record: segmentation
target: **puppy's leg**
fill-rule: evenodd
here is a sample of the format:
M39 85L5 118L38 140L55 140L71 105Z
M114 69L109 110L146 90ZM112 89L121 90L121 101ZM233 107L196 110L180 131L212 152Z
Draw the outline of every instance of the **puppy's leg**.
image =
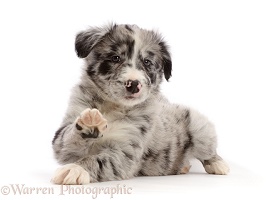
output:
M54 154L59 163L63 164L72 163L83 157L89 151L93 144L98 138L102 137L107 125L107 121L103 117L100 112L96 109L92 109L86 108L74 122L64 125L56 132L52 143L53 145Z
M190 163L187 159L186 162L185 160L182 167L178 172L178 174L187 174L189 171L191 167Z
M53 183L58 184L86 184L90 182L106 181L111 180L121 180L133 177L139 166L138 164L142 154L141 141L133 135L128 135L127 139L120 142L110 140L101 145L95 145L98 153L88 156L86 151L70 164L65 165L57 170L52 180ZM78 132L67 132L63 134L65 138L65 142L57 144L55 140L55 145L61 145L68 154L61 154L60 157L67 158L68 155L78 154L78 153L83 151L84 146L90 149L89 145L93 146L92 142L90 143L91 139L96 140L93 138L99 135L106 129L106 121L98 110L94 109L86 109L75 122L74 125ZM99 134L98 135L93 132L89 132L92 130L98 130ZM79 145L84 141L88 140L90 142ZM66 136L67 133L71 136ZM83 133L87 131L89 133Z
M116 142L112 143L110 140L110 143L100 150L100 153L87 157L81 159L72 164L65 165L57 170L52 180L53 183L58 184L86 184L90 182L97 182L115 180L122 180L134 177L135 174L139 166L138 163L139 163L140 147L137 142L130 144L122 144L125 146L119 146ZM133 142L132 138L130 142Z
M217 143L217 139L215 131L215 129L212 123L210 123L208 119L199 113L195 111L190 111L190 115L189 132L191 133L192 145L191 149L190 150L193 156L198 159L202 162L206 172L210 174L224 175L229 173L229 168L225 161L216 153Z
M64 164L74 162L84 157L89 150L96 139L101 137L107 126L107 121L103 117L100 112L96 109L90 109L88 108L83 111L73 124L70 124L59 129L56 134L53 141L53 147L55 155L59 162ZM88 173L85 169L80 166L76 164L72 163L73 164L68 164L62 167L57 170L52 181L57 184L84 184L90 182L90 178Z

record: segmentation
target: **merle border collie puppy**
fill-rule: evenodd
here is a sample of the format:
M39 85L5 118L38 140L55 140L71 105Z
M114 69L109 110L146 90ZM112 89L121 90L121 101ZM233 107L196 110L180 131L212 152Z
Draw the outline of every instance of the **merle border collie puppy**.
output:
M229 173L229 167L216 152L217 144L215 129L212 123L204 116L191 108L171 103L160 93L160 85L164 78L168 81L171 76L172 64L169 49L159 33L151 30L146 30L134 25L123 25L112 24L102 27L92 27L76 35L75 47L78 57L83 58L85 62L79 83L73 89L65 116L52 141L55 158L63 166L55 172L52 182L56 184L86 184L92 182L97 182L128 179L137 176L153 176L183 174L188 172L190 168L189 159L195 158L201 161L207 173L223 175Z

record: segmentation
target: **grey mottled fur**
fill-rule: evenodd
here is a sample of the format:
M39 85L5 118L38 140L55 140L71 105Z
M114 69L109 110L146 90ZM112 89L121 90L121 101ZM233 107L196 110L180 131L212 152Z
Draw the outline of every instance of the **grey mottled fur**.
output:
M149 176L180 174L185 167L189 167L189 158L197 158L206 166L212 168L211 164L222 160L216 153L217 142L214 126L208 119L196 111L180 105L171 104L160 92L160 84L164 76L168 80L171 75L172 66L170 54L166 44L158 33L140 28L134 25L118 25L112 24L102 28L94 27L78 34L76 40L76 50L79 57L84 58L85 62L80 81L73 89L65 117L53 140L53 148L56 160L62 164L74 163L82 167L89 173L91 182L128 179L138 175ZM96 129L90 128L84 131L77 123L81 113L88 108L97 108L108 122L107 131L102 134ZM129 94L125 88L125 83L131 76L139 80L142 86L141 95L135 98L123 98ZM209 170L205 168L208 173L221 174L227 174L215 169Z

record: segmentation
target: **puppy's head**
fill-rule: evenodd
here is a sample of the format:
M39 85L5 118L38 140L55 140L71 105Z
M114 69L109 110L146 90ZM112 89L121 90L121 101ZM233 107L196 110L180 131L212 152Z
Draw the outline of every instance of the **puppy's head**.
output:
M75 46L78 57L86 59L86 71L87 75L99 88L105 99L125 105L132 106L145 101L151 93L156 93L159 89L159 85L162 81L163 77L168 81L171 76L172 64L169 52L165 43L159 34L153 31L142 29L134 25L117 25L113 24L101 28L97 27L91 28L78 34L76 38Z

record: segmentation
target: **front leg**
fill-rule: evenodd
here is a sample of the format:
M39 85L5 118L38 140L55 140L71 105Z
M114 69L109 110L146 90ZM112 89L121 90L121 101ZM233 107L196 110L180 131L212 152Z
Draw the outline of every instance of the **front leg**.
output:
M90 175L90 182L99 182L117 180L123 180L131 178L135 176L139 168L140 164L139 160L140 160L141 151L141 147L136 143L134 143L132 139L130 139L132 143L118 144L117 141L111 141L107 144L102 147L99 154L89 157L84 158L74 163L78 165L78 166L82 166Z
M59 163L63 164L72 163L78 160L88 154L94 143L98 138L102 137L105 130L107 126L107 121L103 117L100 112L96 109L92 109L86 108L80 115L73 123L64 125L57 131L55 135L52 143L55 157Z
M116 148L112 144L113 148L109 148L103 149L101 153L96 155L84 158L74 163L65 165L61 168L57 169L52 180L53 183L58 184L69 184L73 185L80 184L87 184L91 182L98 182L114 180L123 180L131 178L135 176L137 171L139 167L138 156L133 153L135 147L130 147L122 149L120 148Z
M140 160L142 149L140 139L134 135L128 135L127 139L122 141L116 141L122 139L117 137L117 140L110 140L103 142L96 142L97 154L89 156L89 154L84 154L70 164L65 165L57 170L52 180L53 183L58 184L86 184L90 182L95 182L113 180L121 180L130 178L134 176L140 164L139 160ZM107 123L98 110L93 109L91 110L86 110L82 112L81 117L77 119L74 126L80 132L80 139L91 141L91 139L95 141L94 136L101 137L101 133L105 131ZM65 149L70 148L67 145ZM70 155L74 155L71 151ZM69 142L74 140L72 138ZM89 132L93 130L95 132Z
M89 174L81 167L74 164L73 163L83 157L90 149L92 145L95 141L95 139L102 137L104 132L107 127L107 120L102 117L101 113L97 109L93 109L87 108L81 114L75 121L74 123L62 126L56 133L52 143L55 155L55 156L60 163L65 164L63 167L58 169L55 173L55 177L51 181L57 184L74 184L89 183ZM67 164L65 163L71 163L73 164Z

